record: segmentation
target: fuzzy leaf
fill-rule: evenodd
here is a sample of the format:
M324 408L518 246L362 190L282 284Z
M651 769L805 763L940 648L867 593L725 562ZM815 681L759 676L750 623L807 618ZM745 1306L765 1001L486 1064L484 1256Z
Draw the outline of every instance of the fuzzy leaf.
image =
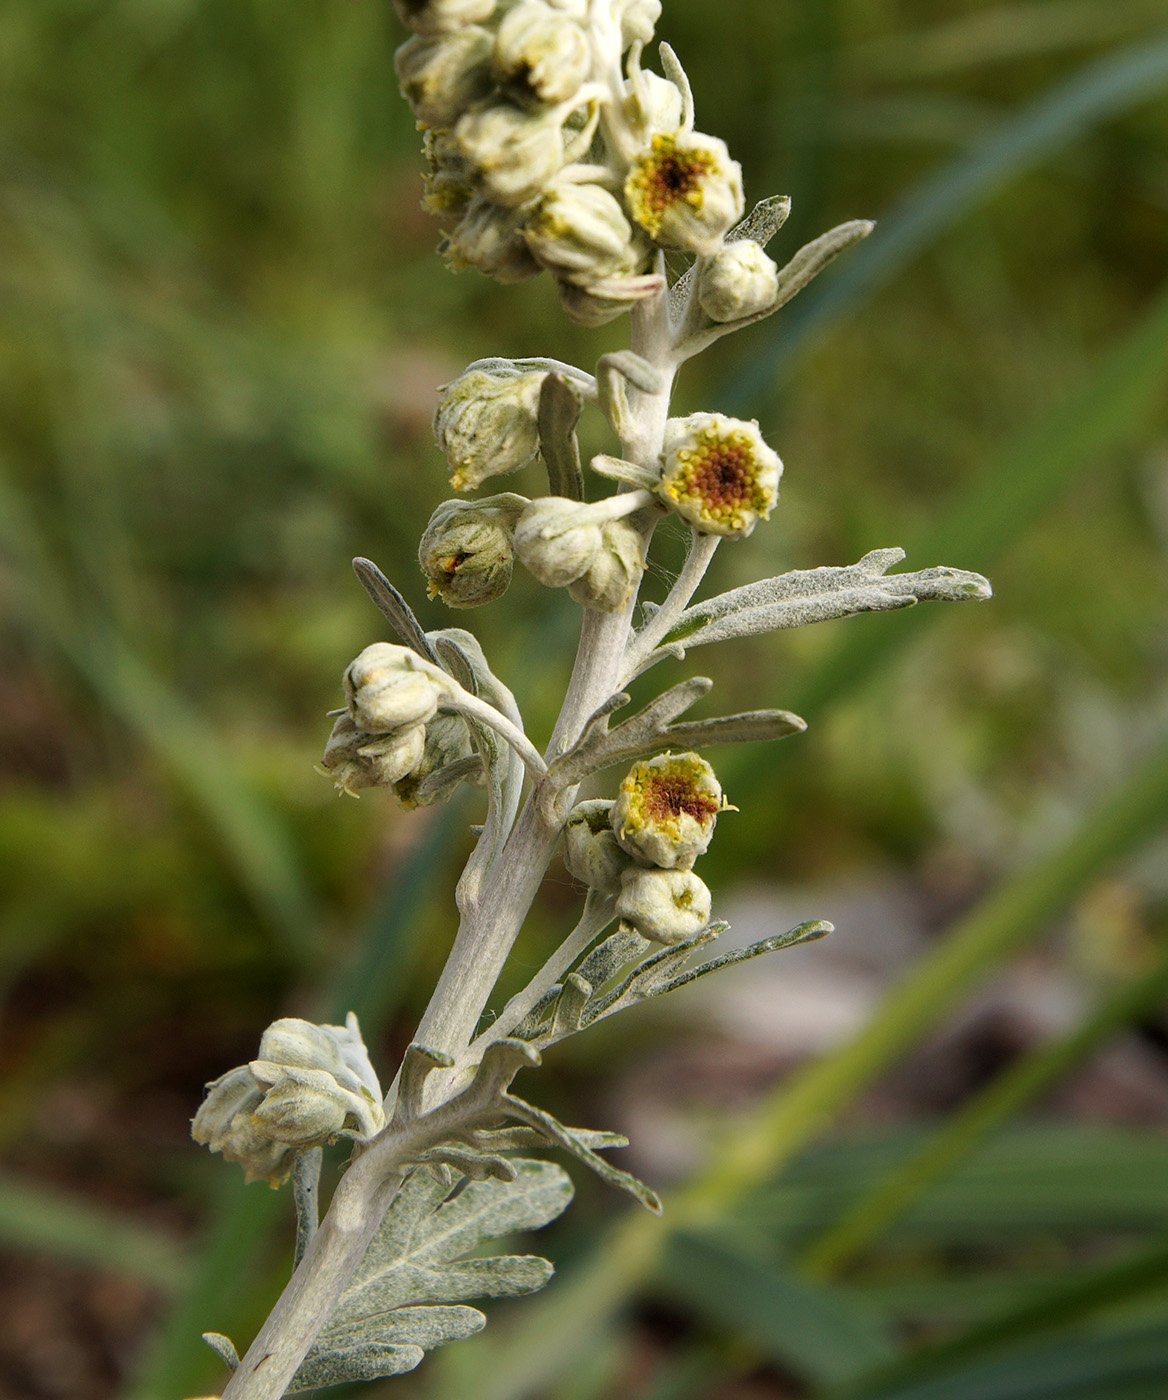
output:
M434 663L439 664L438 656L413 612L402 596L372 561L358 556L352 562L354 570L374 603L393 628L401 643Z
M447 1200L448 1188L423 1171L415 1171L406 1180L317 1343L294 1378L292 1390L403 1372L417 1364L425 1350L475 1334L486 1323L481 1311L461 1304L467 1299L524 1295L545 1286L553 1271L548 1261L523 1255L465 1259L483 1240L545 1225L565 1209L573 1194L570 1179L558 1166L520 1158L509 1163L516 1177L508 1183L494 1177L468 1182L460 1193Z
M229 1338L224 1335L213 1332L204 1332L201 1339L221 1358L228 1367L233 1372L238 1368L240 1359L237 1350Z
M551 495L578 501L584 500L584 484L575 429L581 415L582 405L580 395L563 376L550 372L542 381L538 407L538 424L541 452L547 471Z
M735 589L688 609L663 641L663 647L649 661L702 644L793 627L855 614L909 607L922 600L984 600L993 593L987 581L976 573L940 567L887 577L885 570L905 557L901 549L874 550L852 566L796 571Z

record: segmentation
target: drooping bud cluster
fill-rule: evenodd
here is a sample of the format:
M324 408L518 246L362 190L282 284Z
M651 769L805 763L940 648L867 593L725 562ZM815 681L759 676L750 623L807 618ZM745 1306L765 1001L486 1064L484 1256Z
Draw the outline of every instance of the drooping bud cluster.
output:
M433 769L438 755L456 747L460 758L473 752L468 733L464 744L453 741L447 721L453 718L465 734L466 724L456 716L438 716L438 704L445 690L442 679L410 649L386 643L376 643L364 649L347 669L342 679L348 707L337 717L320 765L332 777L339 791L355 795L364 788L393 785L407 805L418 805L414 794L417 785L406 782L426 764L428 753Z
M710 924L711 898L708 887L691 871L694 862L709 846L717 815L728 807L712 767L696 754L665 754L635 763L623 781L616 801L591 800L578 804L567 822L565 861L569 872L593 889L616 898L615 912L647 939L669 945L694 938Z
M583 606L602 612L621 612L640 581L645 565L645 539L635 519L654 499L645 491L624 492L590 505L560 497L545 497L531 502L520 517L514 531L515 554L521 562L544 586L568 588L572 597Z
M616 0L597 8L579 0L394 0L399 16L414 32L395 55L401 88L425 132L428 167L423 204L438 218L445 236L444 251L454 267L473 266L503 282L519 281L545 268L555 277L567 315L585 325L600 325L665 285L651 267L655 247L713 255L743 211L741 172L721 140L692 131L692 114L677 82L640 69L640 56L661 11L660 0Z
M288 1177L296 1153L342 1136L367 1142L385 1127L381 1090L362 1039L355 1014L350 1013L344 1027L314 1024L298 1019L278 1019L263 1035L256 1060L232 1070L206 1086L208 1092L192 1123L193 1139L243 1166L247 1181L267 1180L275 1187Z

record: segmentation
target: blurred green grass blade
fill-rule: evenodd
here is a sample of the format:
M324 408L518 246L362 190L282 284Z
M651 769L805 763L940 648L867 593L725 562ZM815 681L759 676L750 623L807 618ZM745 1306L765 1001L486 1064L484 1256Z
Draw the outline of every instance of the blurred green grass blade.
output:
M739 411L756 401L792 363L811 335L876 291L915 256L1009 178L1076 140L1086 129L1136 106L1168 83L1168 36L1128 46L1082 67L924 181L894 211L880 219L875 233L781 315L775 330L726 385L721 396L728 411Z
M986 1137L1147 1008L1163 997L1168 985L1168 954L1163 954L1148 973L1117 991L1071 1032L1021 1058L960 1109L902 1165L872 1187L829 1228L800 1253L799 1264L814 1279L831 1279L945 1174L950 1172L980 1144Z
M1116 1263L1082 1272L1067 1282L1060 1282L1023 1301L1019 1306L974 1327L953 1340L907 1359L876 1384L875 1394L883 1394L895 1378L902 1387L954 1370L954 1364L985 1361L987 1353L1024 1341L1032 1342L1050 1333L1074 1326L1100 1312L1106 1311L1150 1293L1161 1293L1168 1282L1168 1240L1162 1239ZM873 1394L870 1384L856 1387L857 1397ZM853 1389L845 1386L842 1393L850 1395Z
M913 1251L1009 1244L1025 1237L1076 1236L1089 1232L1168 1232L1168 1195L1165 1191L1165 1139L1157 1132L1097 1128L1074 1124L1010 1128L963 1160L896 1221L884 1244ZM804 1154L782 1176L751 1193L733 1207L732 1228L745 1230L760 1246L785 1253L826 1228L865 1193L872 1180L881 1180L915 1157L934 1135L922 1132L827 1144Z
M706 1322L743 1335L761 1347L770 1358L815 1385L837 1385L891 1362L898 1350L880 1318L850 1296L810 1283L747 1254L727 1238L676 1231L669 1239L654 1279L655 1290L693 1310Z
M947 1375L885 1384L839 1393L838 1400L917 1400L1161 1400L1168 1391L1168 1326L1161 1324L1102 1335L1063 1339L1028 1349Z
M0 476L0 539L14 583L22 595L25 619L39 639L49 639L116 716L144 739L218 835L225 854L256 908L296 960L309 961L316 950L320 917L312 894L302 877L296 853L276 814L239 775L238 766L208 727L174 691L164 685L107 624L82 620L68 598L42 540L36 520L10 479Z
M727 1137L715 1163L667 1201L664 1222L627 1216L602 1238L594 1255L565 1277L553 1295L533 1301L505 1341L479 1346L483 1362L472 1387L452 1384L443 1388L443 1400L518 1400L535 1392L619 1309L656 1265L669 1231L709 1225L747 1193L778 1172L835 1120L837 1115L926 1034L993 967L1042 932L1049 919L1093 879L1159 829L1168 813L1168 745L1166 741L1050 855L1006 882L952 928L885 998L869 1023L848 1042L796 1073L761 1103L743 1129Z
M930 1030L991 968L1043 931L1049 919L1120 856L1137 847L1161 828L1168 813L1168 741L1164 741L1061 845L1035 865L1009 879L956 924L884 998L870 1022L847 1043L801 1070L769 1097L712 1168L681 1193L680 1211L691 1218L709 1217L784 1165L851 1101Z
M0 1175L0 1245L14 1254L25 1251L51 1255L72 1263L123 1273L168 1292L178 1289L189 1276L189 1253L177 1242L114 1211L105 1210L78 1196L5 1172Z
M943 519L907 546L910 568L938 564L975 566L984 572L1058 499L1079 472L1104 453L1115 449L1141 433L1168 377L1168 292L1167 288L1075 392L1010 442L976 481L945 509ZM941 607L916 607L846 628L835 647L784 699L785 704L814 720L834 700L852 693L895 650L945 614ZM790 751L778 750L778 762Z

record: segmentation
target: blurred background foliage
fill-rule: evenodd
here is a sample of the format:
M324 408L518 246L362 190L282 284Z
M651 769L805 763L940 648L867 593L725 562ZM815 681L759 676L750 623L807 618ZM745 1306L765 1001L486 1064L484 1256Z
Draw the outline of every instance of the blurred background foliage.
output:
M723 710L771 703L801 710L809 734L766 753L713 755L742 816L725 819L702 871L730 918L832 917L841 934L792 957L791 989L760 1036L738 1002L708 1026L695 1000L568 1044L551 1057L536 1095L573 1121L623 1128L670 1202L665 1227L635 1218L591 1183L546 1246L563 1275L549 1292L376 1394L475 1400L804 1396L906 1400L1149 1400L1168 1391L1167 1020L1168 633L1168 48L1162 0L742 0L722 6L668 0L660 29L690 68L702 129L722 135L743 165L749 197L789 192L795 207L777 254L847 217L876 217L875 237L781 316L712 351L683 374L677 405L756 415L788 465L781 507L770 525L717 561L721 584L905 544L911 568L942 562L992 575L992 605L872 617L701 654ZM413 550L446 484L428 426L435 387L482 354L550 354L587 365L625 334L566 326L546 278L510 290L443 267L420 198L419 142L391 72L399 31L385 0L6 0L0 11L0 1108L0 1394L169 1400L216 1384L203 1327L247 1338L288 1265L288 1203L195 1151L185 1133L204 1080L247 1058L273 1016L359 1013L386 1066L406 1043L452 936L452 891L475 802L406 815L378 795L348 803L314 772L345 663L382 630L346 561L374 557L434 627L452 620L425 600ZM519 577L506 602L472 619L497 670L516 688L534 737L548 733L577 625L570 603ZM580 897L554 870L518 951L530 967ZM650 592L664 589L682 542L666 530Z

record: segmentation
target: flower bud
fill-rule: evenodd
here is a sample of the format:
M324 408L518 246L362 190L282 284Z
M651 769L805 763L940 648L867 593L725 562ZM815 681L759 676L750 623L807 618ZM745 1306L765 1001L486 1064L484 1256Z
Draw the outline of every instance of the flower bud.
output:
M457 271L470 265L503 284L511 284L531 278L541 270L522 235L524 216L519 210L500 206L481 196L473 196L466 205L461 219L450 229L441 249L451 266ZM442 191L438 190L435 176L433 198L429 193L423 203L442 218L442 201L447 199L453 211L461 197L458 179L452 177Z
M243 1166L248 1181L266 1179L276 1186L288 1176L296 1152L343 1135L367 1142L385 1126L380 1087L367 1055L355 1017L351 1012L344 1027L318 1026L292 1018L276 1021L261 1038L259 1059L246 1066L240 1066L208 1085L208 1093L192 1124L193 1138Z
M778 271L776 265L753 239L741 239L725 244L698 268L697 292L700 305L710 319L719 322L726 322L753 315L764 310L774 302L778 292Z
M710 255L719 247L725 232L743 215L744 205L740 165L731 159L726 145L720 139L691 132L655 135L646 150L633 161L624 185L625 200L634 220L662 247Z
M633 43L638 41L646 45L651 41L662 10L661 0L622 0L621 23L622 49L626 49Z
M552 9L540 0L521 0L503 17L496 36L493 73L495 78L520 104L553 106L572 98L589 75L592 67L592 54L587 33L573 18Z
M600 278L585 285L566 278L557 278L557 287L561 304L568 316L578 324L589 327L598 327L628 311L634 303L659 293L666 284L656 273Z
M419 560L422 570L430 581L428 590L431 597L440 597L450 606L458 608L475 607L501 597L509 586L512 572L513 550L508 514L514 514L491 504L509 498L497 497L478 502L450 501L440 505L433 515L420 541ZM522 497L511 497L520 510L527 504Z
M532 502L523 513L515 527L514 538L515 553L520 561L540 582L549 587L566 587L588 571L602 543L601 524L590 506L562 497L545 497Z
M670 420L666 426L661 483L658 490L662 500L701 532L739 538L749 535L759 519L766 519L777 502L778 484L783 469L781 460L763 441L756 422L745 422L718 414L696 413L682 419Z
M727 805L712 767L695 753L674 754L666 753L634 764L623 781L611 813L611 824L620 846L639 863L670 869L688 869L709 845L718 813Z
M645 566L643 534L628 519L605 522L601 529L601 545L586 572L568 586L569 595L583 606L597 611L613 613L622 611L641 579Z
M559 116L552 112L532 113L506 103L491 103L464 114L457 122L455 130L459 148L484 196L493 203L506 206L520 206L542 191L563 166L565 158Z
M451 797L457 782L428 792L422 790L423 781L440 770L454 763L477 756L466 723L459 715L438 713L424 728L424 747L420 760L407 774L393 784L394 795L405 809L415 809ZM480 764L477 771L461 779L480 787L485 784L485 775Z
M423 175L423 190L422 207L435 217L444 231L450 233L456 229L467 213L475 196L469 180L468 172L451 131L445 128L430 128L423 134L423 149L429 168Z
M494 11L496 0L394 0L394 7L401 21L419 34L433 36L453 33L468 24L479 23L489 18Z
M468 107L487 96L491 90L490 61L494 42L490 32L477 25L469 24L453 33L439 37L411 36L395 53L394 64L402 92L418 120L429 127L451 127Z
M683 123L684 101L681 91L675 83L649 70L637 70L636 79L626 83L626 111L633 125L648 138L656 134L676 135Z
M422 724L411 725L389 734L370 735L357 727L347 710L337 718L322 757L321 769L332 778L338 790L354 796L361 790L371 787L397 785L415 771L423 757L426 729Z
M416 653L407 647L388 643L375 643L365 648L346 670L343 680L350 715L358 729L369 735L388 734L428 722L434 715L443 692L441 682L422 665Z
M542 197L524 227L524 236L536 260L559 276L569 278L585 286L595 279L634 271L644 263L649 249L642 241L634 239L633 230L615 197L599 185L564 182L556 185Z
M565 829L565 864L570 874L590 888L609 895L616 895L621 887L621 876L630 863L630 858L618 845L610 824L611 800L588 800L578 804L569 816Z
M710 922L712 901L709 889L692 871L679 869L646 869L634 866L625 870L615 906L615 912L645 938L667 945L674 945L688 941L702 932Z
M542 371L524 371L515 366L505 365L485 371L472 367L449 384L442 386L433 424L436 441L446 454L452 472L451 485L457 492L473 489L491 476L515 472L534 460L539 451L538 404L544 375Z

